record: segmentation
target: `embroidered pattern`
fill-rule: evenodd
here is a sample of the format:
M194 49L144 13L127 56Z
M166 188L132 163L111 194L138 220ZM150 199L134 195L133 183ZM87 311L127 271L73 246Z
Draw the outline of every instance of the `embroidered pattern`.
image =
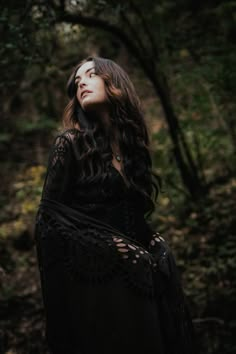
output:
M39 211L36 220L36 237L40 253L40 264L42 264L41 271L45 268L52 267L55 262L63 262L67 270L69 275L76 279L97 283L105 282L115 276L119 276L124 280L125 284L141 295L153 298L153 272L163 272L168 276L168 269L167 258L168 252L163 240L155 233L149 247L149 251L136 241L127 238L121 235L113 235L105 229L100 228L79 220L76 228L65 226L61 224L43 211Z

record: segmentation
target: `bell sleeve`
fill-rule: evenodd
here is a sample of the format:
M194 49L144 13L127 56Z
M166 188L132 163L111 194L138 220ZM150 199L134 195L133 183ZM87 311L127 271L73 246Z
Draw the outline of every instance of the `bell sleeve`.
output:
M67 305L67 277L62 262L58 261L62 257L62 253L61 249L53 239L55 235L59 238L59 234L56 235L56 230L52 228L43 208L39 207L36 217L35 224L35 237L37 257L39 269L42 296L45 320L46 320L46 339L51 354L62 354L69 353L71 349L68 345L73 345L70 339L71 335L70 322ZM42 193L42 199L47 199L59 202L65 204L70 199L69 187L71 183L74 162L73 155L73 136L68 133L62 135L58 135L55 139L53 143L49 154L47 170Z

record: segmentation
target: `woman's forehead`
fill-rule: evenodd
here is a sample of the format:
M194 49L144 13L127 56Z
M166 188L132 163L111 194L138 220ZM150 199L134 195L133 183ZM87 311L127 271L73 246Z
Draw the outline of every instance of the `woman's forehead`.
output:
M81 77L84 73L85 75L86 71L92 68L94 68L94 63L93 61L89 61L81 65L79 69L76 71L75 76L76 77L80 76Z

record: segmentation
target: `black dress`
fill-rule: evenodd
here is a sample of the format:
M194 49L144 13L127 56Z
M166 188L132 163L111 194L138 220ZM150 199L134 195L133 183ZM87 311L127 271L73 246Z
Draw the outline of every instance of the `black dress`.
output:
M143 203L139 194L127 186L118 170L110 162L106 180L101 184L79 185L76 177L81 173L78 162L79 146L79 130L70 129L56 137L49 156L48 167L41 200L35 220L35 236L46 321L46 336L51 353L56 354L189 354L193 353L192 343L193 333L191 320L179 279L176 265L168 245L160 234L152 229L145 219Z

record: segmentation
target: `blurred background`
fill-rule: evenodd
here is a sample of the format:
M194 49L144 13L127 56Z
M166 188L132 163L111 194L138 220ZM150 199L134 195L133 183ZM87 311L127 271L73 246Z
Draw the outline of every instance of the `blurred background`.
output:
M72 69L76 63L89 55L96 55L113 59L127 71L141 100L151 136L153 167L163 180L163 187L159 197L155 213L151 217L152 224L169 242L175 255L191 310L197 335L198 352L202 354L221 354L236 353L236 342L234 334L236 329L236 205L236 124L235 120L236 108L236 1L198 0L159 1L145 0L108 1L104 0L56 1L13 1L0 1L0 30L2 41L0 49L1 75L0 83L1 95L1 115L0 148L1 160L0 181L0 354L37 354L48 353L44 338L44 316L41 297L34 239L34 220L40 198L50 146L53 138L62 128L62 113L67 102L66 83Z

